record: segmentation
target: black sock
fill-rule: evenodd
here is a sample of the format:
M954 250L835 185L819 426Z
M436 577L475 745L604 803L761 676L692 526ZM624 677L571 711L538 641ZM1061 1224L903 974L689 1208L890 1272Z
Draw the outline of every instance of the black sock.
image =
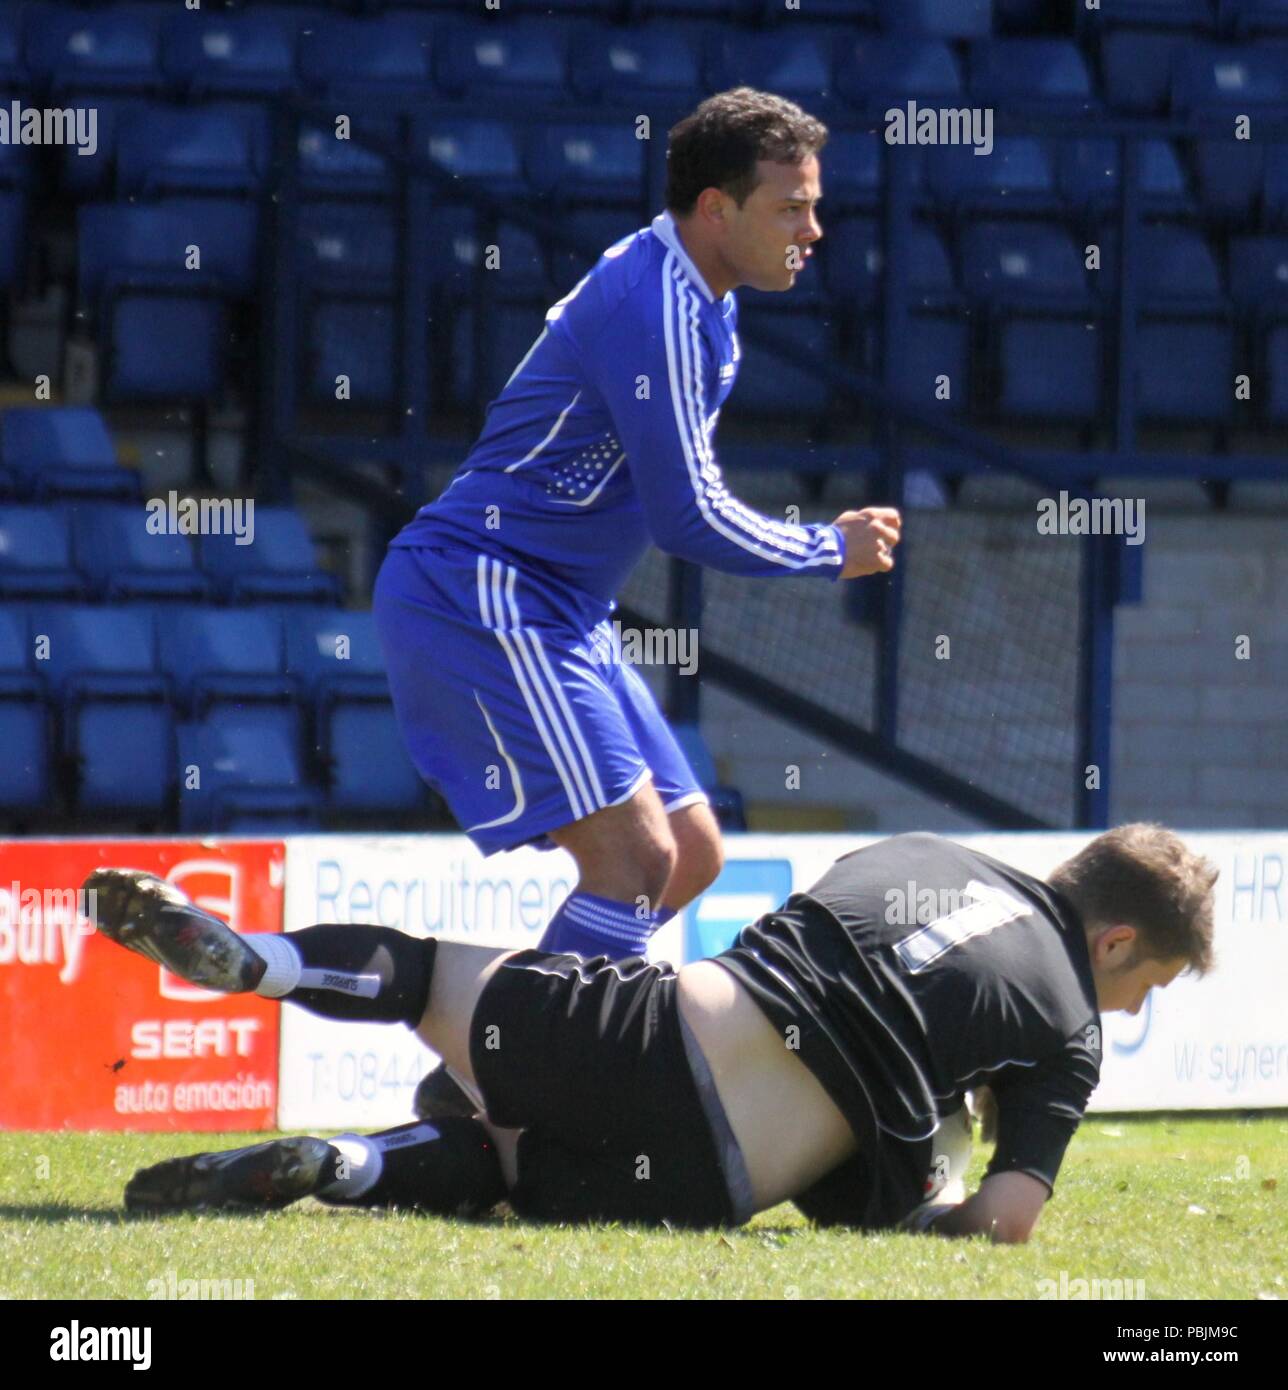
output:
M486 1213L508 1194L497 1153L487 1130L479 1120L447 1116L432 1122L416 1122L366 1136L361 1141L380 1152L380 1174L374 1184L357 1196L346 1195L340 1182L330 1184L334 1190L317 1192L318 1199L329 1204L380 1207L407 1207L445 1216L474 1216ZM343 1141L357 1136L338 1136Z
M322 924L287 934L285 938L297 951L304 969L300 983L283 997L322 1016L339 1019L404 1024L414 1029L420 1022L427 1005L437 942L434 938L417 938L390 928L343 924Z

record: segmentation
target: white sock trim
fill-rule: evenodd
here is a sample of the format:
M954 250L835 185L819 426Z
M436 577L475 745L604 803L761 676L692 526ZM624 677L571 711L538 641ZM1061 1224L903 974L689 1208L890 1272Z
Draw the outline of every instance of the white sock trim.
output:
M383 1156L378 1146L369 1138L346 1132L327 1141L342 1154L342 1164L338 1166L338 1176L318 1190L327 1196L353 1200L364 1195L377 1183L383 1169Z
M280 998L290 993L299 984L302 968L302 960L298 950L288 936L275 933L248 933L242 939L266 962L267 968L254 992L263 997Z

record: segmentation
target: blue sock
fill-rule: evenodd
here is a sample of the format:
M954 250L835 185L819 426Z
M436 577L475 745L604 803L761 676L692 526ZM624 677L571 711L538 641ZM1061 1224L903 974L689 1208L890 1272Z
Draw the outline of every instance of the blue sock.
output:
M676 914L674 909L662 908L645 917L638 916L635 905L612 900L580 890L574 890L551 919L537 949L553 953L572 952L588 958L605 955L615 960L644 954L652 933Z

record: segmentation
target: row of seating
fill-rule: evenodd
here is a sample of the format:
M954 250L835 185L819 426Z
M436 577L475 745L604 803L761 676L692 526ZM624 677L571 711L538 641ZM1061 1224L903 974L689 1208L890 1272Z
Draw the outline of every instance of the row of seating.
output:
M401 745L370 614L298 608L229 610L82 606L6 607L0 610L0 736L7 753L0 765L0 807L9 818L47 817L63 793L65 814L176 822L182 831L264 828L275 820L303 829L329 815L414 815L425 810L430 798Z
M894 94L938 99L965 96L978 103L1086 110L1101 106L1139 110L1147 92L1150 109L1170 101L1173 110L1258 106L1283 108L1288 99L1281 49L1270 41L1168 44L1175 34L1108 27L1100 49L1064 37L990 36L985 5L958 5L958 21L946 20L947 38L929 37L903 22L887 33L856 31L852 24L784 24L763 30L679 16L623 26L575 14L474 18L409 11L364 17L263 8L240 13L161 12L133 3L88 10L34 5L0 19L0 82L44 86L52 95L130 91L198 98L214 94L260 97L294 93L340 100L357 96L538 100L599 104L637 102L646 94L683 101L745 82L816 102L831 97L867 112ZM949 42L961 37L971 41L963 63ZM1148 74L1131 61L1144 55Z

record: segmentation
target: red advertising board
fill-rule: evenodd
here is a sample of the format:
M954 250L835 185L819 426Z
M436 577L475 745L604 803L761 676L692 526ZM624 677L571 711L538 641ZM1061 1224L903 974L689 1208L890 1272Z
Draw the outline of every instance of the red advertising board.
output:
M250 994L224 995L193 987L156 964L99 936L79 912L78 888L96 867L136 867L164 877L241 932L280 932L283 912L284 848L282 842L117 840L0 842L0 1129L245 1130L272 1127L277 1105L279 1004Z

